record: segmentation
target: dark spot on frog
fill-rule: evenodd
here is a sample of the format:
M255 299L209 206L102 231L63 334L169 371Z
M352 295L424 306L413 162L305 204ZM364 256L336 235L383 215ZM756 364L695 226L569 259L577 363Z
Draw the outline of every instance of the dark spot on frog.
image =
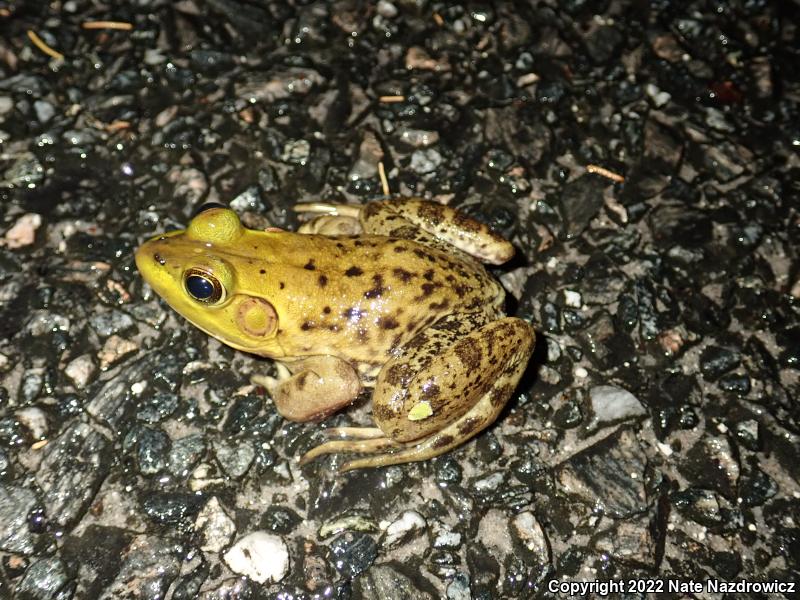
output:
M354 244L356 247L360 247L364 246L365 243L361 240L356 240L355 239Z
M297 385L299 389L303 389L305 386L307 378L308 372L304 372L297 376Z
M477 369L480 365L482 357L482 352L472 340L464 339L456 343L453 348L454 351L465 367L469 370Z
M428 258L428 254L424 251L421 249L417 248L413 250L413 251L416 256L420 258Z
M329 314L331 313L331 309L329 306L325 306L322 312L325 314Z
M447 435L441 435L436 439L432 445L432 448L438 449L447 446L453 442L453 436Z
M413 278L414 274L400 267L393 268L393 275L398 279L405 283L407 283Z
M264 275L266 273L265 269L260 269L259 272L260 274Z
M424 385L420 397L423 400L430 401L436 399L440 396L441 390L439 386L434 383L429 383Z
M279 282L279 287L281 290L285 288L285 283L283 282Z
M481 419L472 417L466 419L461 423L459 425L459 433L463 436L469 435L476 431L479 427L481 423Z
M421 300L426 298L430 296L433 292L437 285L432 283L426 283L421 286L422 294L414 300Z
M388 407L375 403L372 408L373 412L373 418L376 424L389 421L395 416L391 410Z
M404 246L398 245L394 247L394 252L398 253L402 253L408 250L407 249L405 246Z
M385 382L393 386L401 386L405 387L407 383L406 378L408 371L408 364L395 364L388 368L384 377Z
M365 298L372 299L381 297L385 289L383 286L383 278L381 274L377 274L372 276L373 287L365 292L364 295Z
M313 329L315 324L311 321L305 321L301 326L302 331L307 331Z
M400 325L398 321L392 317L380 317L377 323L380 328L385 329L396 329Z
M425 271L423 275L424 279L428 281L432 281L434 277L434 271L431 269L429 269Z
M398 334L393 337L392 342L390 346L390 352L392 352L396 350L400 347L400 343L402 339L402 334Z
M433 203L426 202L418 206L418 215L434 224L439 224L444 218L444 214L445 210L443 206Z
M346 248L345 247L343 243L339 242L336 243L337 248L342 249Z
M345 271L345 275L348 277L355 277L359 276L363 274L363 270L360 268L356 266L352 266Z
M496 407L502 405L510 396L513 391L513 387L506 385L498 388L494 388L491 393L490 397L490 401L492 405Z
M308 263L304 264L304 269L309 270L315 270L316 268L314 264L314 259L309 259Z
M438 303L434 302L429 305L429 307L433 310L444 310L448 308L449 306L449 301L446 297L445 299Z
M325 275L320 275L318 279L318 283L320 287L324 287L327 285L328 279Z

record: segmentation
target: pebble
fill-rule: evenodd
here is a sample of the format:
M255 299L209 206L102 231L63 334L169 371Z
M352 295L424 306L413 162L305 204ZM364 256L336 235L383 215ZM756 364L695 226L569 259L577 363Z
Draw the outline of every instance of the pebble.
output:
M34 213L26 213L17 219L13 226L7 230L2 240L2 244L10 249L17 249L34 244L36 232L42 224L41 215Z
M18 554L29 555L33 553L35 537L28 529L27 521L29 513L38 505L36 495L29 489L17 486L0 483L0 549L6 552Z
M430 131L410 128L405 126L400 126L395 132L395 136L402 142L409 145L414 148L426 148L434 145L439 142L439 133L435 131Z
M638 399L628 391L615 386L596 386L589 391L594 424L605 424L637 417L646 414L646 410Z
M422 530L426 527L426 522L423 516L414 510L409 510L404 512L386 528L383 540L383 545L390 546L405 540L417 531Z
M644 510L647 505L646 493L643 485L645 466L641 452L641 447L634 434L626 429L608 436L570 459L557 473L558 480L564 492L575 496L589 506L598 508L613 518L624 518Z
M526 511L514 516L510 521L512 534L530 554L530 559L535 563L543 565L549 564L551 559L551 552L549 542L543 528L532 512Z
M28 406L15 412L15 416L19 423L27 429L31 437L35 440L40 440L45 438L49 430L46 414L40 408L33 406Z
M71 586L67 585L69 581L63 562L57 556L50 556L31 563L14 590L16 598L29 598L37 600L57 600L72 597L75 587L74 582Z
M223 556L223 560L233 572L248 577L258 583L263 584L281 581L289 573L289 554L287 546L280 537L263 531L255 531L238 540L233 545Z
M138 351L139 347L135 342L114 334L106 340L102 349L98 354L99 363L101 371L105 371L110 367Z
M4 187L34 189L45 180L45 171L35 154L28 152L18 154L3 174L3 178L0 182L0 190ZM29 229L37 229L41 223L39 214L29 214L22 217L28 221L21 224L20 236L25 237L25 232Z
M47 123L55 116L56 112L52 104L46 101L38 100L34 102L34 108L38 120L42 123Z
M333 540L330 545L330 552L334 561L334 567L345 577L354 577L366 571L377 557L377 546L372 536L359 532L345 532Z
M424 150L418 150L411 154L410 169L414 172L420 174L425 174L433 172L437 169L442 162L442 158L438 151L431 148Z
M198 514L194 523L194 530L200 534L200 547L203 551L215 553L219 552L229 544L236 532L235 524L223 508L216 496L212 496Z
M83 354L70 361L65 367L64 372L70 378L77 390L83 390L95 375L97 368L91 355L89 354Z

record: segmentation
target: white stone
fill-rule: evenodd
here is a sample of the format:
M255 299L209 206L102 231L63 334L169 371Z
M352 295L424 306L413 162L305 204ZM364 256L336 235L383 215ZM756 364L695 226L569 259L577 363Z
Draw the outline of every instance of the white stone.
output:
M96 367L90 354L84 354L72 360L65 368L64 372L70 379L78 390L82 390L88 383L96 372Z
M201 532L201 546L202 551L217 553L229 544L236 531L234 522L224 510L216 496L209 500L198 514L194 524L195 530Z
M6 233L2 241L4 245L11 249L15 249L29 245L34 242L36 230L42 225L42 219L40 215L35 213L26 213L20 217L10 229Z
M280 537L263 531L255 531L238 540L223 556L224 561L233 572L246 576L258 583L277 582L283 579L287 575L289 568L289 555L287 546Z
M578 292L571 290L567 290L563 290L564 296L565 305L572 308L581 308L583 303L582 300L582 295Z
M424 529L426 526L426 521L418 512L411 510L407 510L396 520L387 527L383 543L387 546L390 546L402 539L412 531Z
M547 538L543 529L533 514L527 511L513 517L510 523L520 540L540 564L549 564L551 557L550 547Z
M647 412L637 398L627 390L614 386L596 386L590 390L591 407L594 415L594 421L600 424L643 415Z
M29 406L16 411L15 415L17 420L30 432L32 438L39 440L44 438L49 430L45 414L42 410L36 407Z

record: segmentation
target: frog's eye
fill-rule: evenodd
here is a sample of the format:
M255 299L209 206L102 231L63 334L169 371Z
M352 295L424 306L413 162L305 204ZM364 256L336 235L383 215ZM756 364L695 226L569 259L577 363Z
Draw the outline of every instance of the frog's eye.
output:
M216 304L224 300L225 294L225 290L218 278L209 272L198 269L190 269L185 272L184 277L185 288L188 294L196 301L206 304Z

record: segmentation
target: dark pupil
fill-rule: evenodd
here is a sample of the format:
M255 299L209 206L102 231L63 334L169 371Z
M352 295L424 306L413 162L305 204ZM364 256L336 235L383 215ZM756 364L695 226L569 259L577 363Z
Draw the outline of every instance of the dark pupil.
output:
M199 300L206 300L212 297L214 293L214 287L211 281L205 277L197 275L190 275L186 281L187 290L193 297Z

